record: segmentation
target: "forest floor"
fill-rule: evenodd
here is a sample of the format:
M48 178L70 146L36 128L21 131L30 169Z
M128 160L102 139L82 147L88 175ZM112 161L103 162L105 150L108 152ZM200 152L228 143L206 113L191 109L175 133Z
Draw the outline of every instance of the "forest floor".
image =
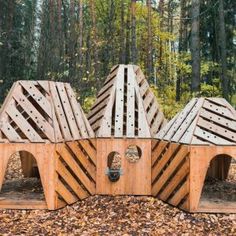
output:
M184 212L161 201L151 197L115 196L93 196L57 211L37 210L0 210L0 235L236 235L236 214L208 214L204 213L192 214ZM19 163L16 159L11 162L10 171L7 172L6 179L10 181L23 176L19 171ZM229 181L236 183L236 164L232 164Z

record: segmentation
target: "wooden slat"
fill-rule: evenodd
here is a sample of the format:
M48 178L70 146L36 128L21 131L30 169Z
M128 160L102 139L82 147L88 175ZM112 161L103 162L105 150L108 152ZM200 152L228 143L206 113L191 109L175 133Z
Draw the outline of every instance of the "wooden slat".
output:
M115 115L115 136L118 137L123 137L123 124L124 106L124 72L125 68L124 66L120 66L117 75L116 94L116 99L115 104L116 108Z
M204 140L217 145L232 145L232 142L229 141L213 134L207 131L200 128L201 127L196 127L194 134L196 136Z
M225 127L232 129L234 131L236 131L236 122L223 117L215 114L213 114L210 112L204 109L202 109L200 113L200 116L206 119L213 121L213 122L222 126Z
M164 120L165 120L164 114L159 110L157 115L151 127L152 136L154 137L161 128L161 124L162 125Z
M2 120L0 123L0 129L4 134L10 142L25 142L22 139L12 126L6 121Z
M80 180L85 187L89 192L91 194L95 192L95 186L90 180L80 167L72 157L68 150L63 146L63 148L62 146L58 152L58 153L61 157L68 165L70 168L74 173Z
M168 184L158 197L163 200L167 200L167 199L171 194L174 190L179 184L186 176L189 172L189 161L187 160L181 167L177 173L176 173Z
M46 97L31 83L26 82L28 81L20 81L20 83L31 96L38 105L46 112L48 116L52 118L52 111L50 102L46 99Z
M158 112L159 108L158 104L154 102L151 107L147 114L147 119L149 124L151 124L151 122L155 114Z
M215 134L230 140L233 142L236 142L236 133L222 127L220 127L220 126L203 119L203 118L200 117L198 121L198 126L199 126L209 131L209 132L213 132Z
M155 150L152 151L152 166L154 165L156 161L160 156L160 155L168 145L168 142L165 142L161 141L157 146L155 149Z
M163 168L168 162L177 149L178 149L179 145L180 144L177 144L171 143L169 147L165 153L163 155L158 163L153 167L152 172L152 183L161 172Z
M143 80L143 82L140 88L139 89L141 97L144 95L149 88L149 85L147 81L145 80Z
M48 93L46 94L50 94L49 83L48 81L37 81L37 83Z
M44 142L44 141L33 128L25 119L20 112L16 109L14 105L9 105L6 112L17 125L25 135L31 142Z
M80 144L84 149L94 164L95 166L96 164L96 151L90 144L88 140L80 140L79 142Z
M84 123L84 119L83 118L84 114L82 114L80 107L76 100L75 95L72 90L71 86L69 84L65 84L65 86L68 96L68 100L69 98L71 106L75 119L76 123L79 129L80 135L83 138L88 138L88 132Z
M64 185L59 179L57 183L57 188L56 190L61 197L69 204L71 204L77 201L79 199L73 195Z
M94 165L89 161L87 156L83 153L76 142L71 142L67 143L67 144L78 159L79 161L82 165L87 171L90 176L91 176L94 181L96 180L96 169Z
M150 105L150 104L154 102L155 98L152 92L149 90L148 93L143 102L144 106L144 109L147 110L147 109Z
M126 127L126 136L129 137L134 137L135 135L135 92L134 88L135 80L135 75L132 66L129 65L128 68L128 73L127 92L127 108Z
M188 149L182 146L173 159L168 166L164 171L163 173L154 185L152 191L154 195L157 195L160 190L166 182L170 176L175 171L177 167L186 156L188 153Z
M54 142L55 140L53 127L49 124L49 122L45 120L45 119L32 104L23 94L19 93L14 93L13 96L15 99L20 105L28 115L36 124L39 129L46 135L51 142Z
M179 113L178 117L175 121L171 127L168 131L168 132L165 136L165 140L171 140L174 134L176 134L176 130L177 132L180 126L181 126L185 119L191 111L196 104L197 103L197 99L192 99L187 105L183 111Z
M188 187L189 183L188 185L188 179L175 194L168 202L169 203L172 205L177 206L183 198L187 195L189 191Z
M189 127L192 123L195 118L199 116L198 115L199 111L203 104L204 100L205 99L198 99L197 103L194 106L186 117L184 121L180 127L171 139L174 142L179 142L179 141L184 134L188 129Z
M203 107L215 113L216 113L221 116L234 120L236 119L230 111L226 108L222 106L216 105L213 103L206 100L205 101L203 105Z
M78 128L76 122L76 118L75 118L72 110L71 107L66 91L63 83L59 82L56 82L56 84L58 91L59 96L63 107L64 113L67 119L67 123L72 135L75 140L80 138L80 133L79 135Z
M61 130L61 131L63 135L65 140L68 141L72 140L72 136L69 129L65 116L60 99L59 98L56 87L56 84L52 82L49 82L50 84L51 95L53 98L54 107Z
M89 196L87 192L82 188L76 180L66 168L61 162L62 161L58 161L57 171L58 173L66 182L71 188L74 192L79 198L79 199L83 199Z

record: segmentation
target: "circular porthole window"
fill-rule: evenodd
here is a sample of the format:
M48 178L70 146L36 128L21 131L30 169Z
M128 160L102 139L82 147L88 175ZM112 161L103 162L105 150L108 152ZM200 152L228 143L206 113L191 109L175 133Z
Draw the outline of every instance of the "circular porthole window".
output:
M142 156L142 152L140 148L136 145L130 145L126 150L125 155L129 162L134 163L138 162L138 161L141 157Z

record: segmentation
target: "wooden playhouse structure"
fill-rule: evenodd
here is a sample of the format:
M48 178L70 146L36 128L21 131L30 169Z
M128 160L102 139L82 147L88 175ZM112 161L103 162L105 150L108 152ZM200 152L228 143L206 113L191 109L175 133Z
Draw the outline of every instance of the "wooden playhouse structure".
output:
M225 180L228 174L231 158L236 159L236 112L230 104L225 100L221 98L195 98L190 101L185 108L172 119L156 136L157 140L153 141L152 160L152 195L157 197L173 205L190 212L236 212L236 203L235 199L236 191L236 184L233 188L231 199L222 199L217 195L217 191L213 189L213 195L217 197L202 196L205 177L210 178ZM220 196L224 195L220 187Z
M0 111L0 208L37 209L49 209L51 210L59 208L95 193L96 171L96 144L94 138L94 133L77 101L70 85L66 83L43 81L17 81L12 87ZM37 165L42 185L45 198L44 200L38 200L33 198L20 198L14 195L14 191L6 196L2 187L9 158L15 153L20 153L23 172L26 177L31 177L35 175L33 169Z
M96 189L96 194L110 194L114 195L118 194L151 195L151 138L165 125L166 121L163 114L160 109L155 97L150 88L148 83L139 67L132 65L118 65L112 68L105 82L103 87L98 94L97 98L88 115L88 119L91 126L95 133L97 140L97 166Z

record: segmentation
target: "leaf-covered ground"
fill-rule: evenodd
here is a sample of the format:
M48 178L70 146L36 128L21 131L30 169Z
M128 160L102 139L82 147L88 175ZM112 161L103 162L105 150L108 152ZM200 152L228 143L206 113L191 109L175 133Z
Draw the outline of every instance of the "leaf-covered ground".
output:
M66 207L57 211L35 210L0 210L0 235L236 235L236 214L189 214L172 207L156 199L149 197L117 196L118 197L108 196L93 196L85 200ZM7 178L12 179L16 178L17 161L14 161L11 167L14 171L8 171ZM235 172L235 164L230 177L234 182Z

